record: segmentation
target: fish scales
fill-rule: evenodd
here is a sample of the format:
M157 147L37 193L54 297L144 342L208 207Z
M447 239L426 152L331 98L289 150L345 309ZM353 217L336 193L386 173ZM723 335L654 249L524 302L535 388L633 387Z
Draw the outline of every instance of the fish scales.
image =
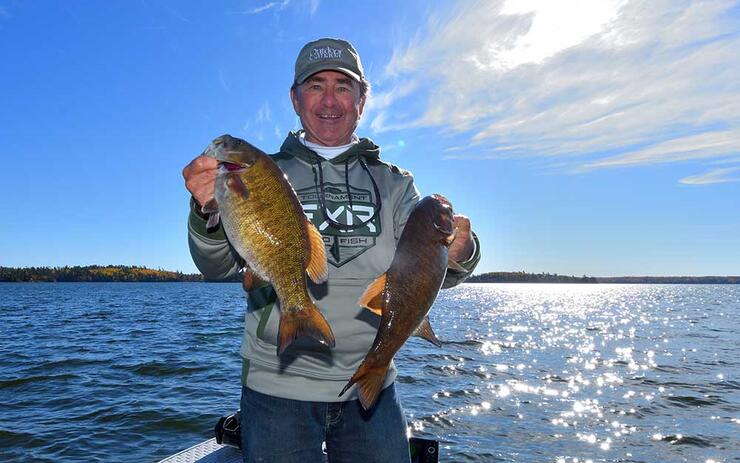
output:
M277 350L280 356L298 336L307 336L332 347L336 344L331 329L308 293L306 274L316 283L324 282L329 274L323 241L319 232L306 218L295 192L283 173L271 158L244 140L225 135L214 140L204 153L219 160L213 203L205 206L204 211L210 213L209 224L215 225L219 217L230 243L245 260L250 268L245 275L245 288L247 280L253 281L251 273L272 284L279 299L280 319Z
M380 325L374 342L361 365L340 394L344 394L353 384L357 384L360 401L365 409L372 407L382 386L386 373L395 354L412 334L420 327L430 330L426 337L436 340L429 326L426 316L442 284L449 263L448 248L454 238L453 212L450 203L442 195L432 195L421 200L412 211L402 233L391 265L387 271L372 283L360 299L359 304L381 315Z
M305 305L308 296L304 290L303 276L308 260L307 239L306 226L301 219L304 215L299 203L291 200L292 187L284 180L282 171L267 158L259 157L253 168L246 169L240 176L243 183L248 186L249 194L247 198L237 198L238 203L234 207L245 212L232 215L234 223L230 228L239 230L251 236L249 246L244 247L245 259L259 275L281 289L281 305L287 310ZM267 264L283 259L283 264L278 267Z

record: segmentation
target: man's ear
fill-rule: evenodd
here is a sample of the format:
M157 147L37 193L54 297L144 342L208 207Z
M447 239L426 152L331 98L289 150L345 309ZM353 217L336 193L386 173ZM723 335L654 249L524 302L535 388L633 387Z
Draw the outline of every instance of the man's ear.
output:
M294 110L298 116L300 113L299 109L300 107L300 103L297 95L296 94L295 90L291 88L290 91L290 96L292 104L293 104Z
M361 117L363 113L364 106L366 99L366 95L362 95L360 98L359 105L359 110L358 115Z

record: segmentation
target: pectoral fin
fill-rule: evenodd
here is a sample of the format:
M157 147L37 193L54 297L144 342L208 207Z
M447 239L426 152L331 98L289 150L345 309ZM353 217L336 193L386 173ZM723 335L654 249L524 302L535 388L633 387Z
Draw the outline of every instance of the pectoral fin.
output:
M450 269L461 272L469 272L454 260L452 258L448 258L448 263L447 268Z
M201 207L201 212L205 214L209 214L218 212L219 208L218 209L218 204L215 198L212 198Z
M424 319L414 333L414 337L415 336L422 338L428 341L438 347L441 347L441 341L437 337L433 331L429 319L426 315Z
M235 174L230 174L226 180L226 185L231 192L246 199L249 197L249 191L247 187L244 183L239 175Z
M385 292L386 280L386 273L383 273L370 284L362 295L358 301L359 305L366 308L374 313L378 315L382 315L383 304L383 300Z
M328 277L328 267L325 248L322 236L315 226L306 218L306 222L309 250L309 257L306 271L310 279L314 282L318 284L325 282Z
M218 225L220 218L218 204L215 198L211 198L205 205L201 207L201 212L208 215L208 222L207 220L206 228L210 229Z

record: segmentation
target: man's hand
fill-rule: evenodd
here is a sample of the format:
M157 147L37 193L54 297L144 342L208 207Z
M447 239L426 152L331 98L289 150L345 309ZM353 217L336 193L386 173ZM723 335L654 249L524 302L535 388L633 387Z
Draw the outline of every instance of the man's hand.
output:
M199 206L203 206L214 197L215 185L215 180L217 175L218 163L216 159L204 155L200 155L191 161L183 170L183 176L185 180L185 185Z
M448 250L448 256L457 262L463 262L471 258L474 250L474 244L472 236L470 220L465 215L454 215L454 223L456 230L455 238Z

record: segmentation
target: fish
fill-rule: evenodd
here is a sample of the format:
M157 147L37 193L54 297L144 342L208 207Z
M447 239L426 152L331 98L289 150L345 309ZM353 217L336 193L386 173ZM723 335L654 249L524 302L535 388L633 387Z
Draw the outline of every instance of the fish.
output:
M207 227L214 227L220 221L231 244L248 265L244 278L244 287L248 289L255 284L268 281L273 287L280 302L280 318L278 331L277 352L281 356L297 337L309 337L330 347L335 347L335 338L329 324L309 294L307 277L317 284L325 282L329 276L324 242L320 233L305 215L297 195L278 165L266 154L244 140L228 135L222 135L214 140L202 154L219 160L214 196L202 209L209 216Z
M448 267L462 270L461 266L448 257L448 248L455 238L454 215L451 203L442 195L436 194L422 198L411 212L398 243L390 267L369 285L358 301L359 305L381 316L379 328L373 343L361 364L339 395L340 397L351 387L356 384L360 402L365 410L369 410L374 404L382 388L387 371L394 356L408 338L415 334L427 339L437 345L441 345L431 328L427 315L441 287Z

